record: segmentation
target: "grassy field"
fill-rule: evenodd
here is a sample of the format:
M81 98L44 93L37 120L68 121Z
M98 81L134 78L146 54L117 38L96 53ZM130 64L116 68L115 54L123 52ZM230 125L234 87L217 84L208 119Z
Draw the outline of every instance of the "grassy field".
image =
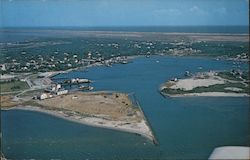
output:
M29 88L28 84L26 82L20 81L15 81L11 82L1 82L0 85L0 90L1 94L3 92L12 92L21 91Z
M0 103L1 108L6 108L15 106L19 104L20 103L12 101L12 99L13 97L9 95L4 96L2 95L1 94L0 99L1 105Z
M141 120L142 117L138 116L137 113L138 109L135 108L127 95L122 93L112 93L112 94L100 92L92 93L74 92L76 93L65 95L47 99L40 101L35 101L40 105L54 109L61 109L65 110L72 111L82 114L92 116L98 115L101 116L105 115L106 118L110 118L114 120L123 120L128 118L131 120Z

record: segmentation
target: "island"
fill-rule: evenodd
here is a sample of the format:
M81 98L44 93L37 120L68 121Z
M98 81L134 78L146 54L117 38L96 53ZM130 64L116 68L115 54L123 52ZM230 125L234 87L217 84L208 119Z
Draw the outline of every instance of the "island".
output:
M222 96L236 97L241 96L249 96L249 72L245 72L234 70L231 71L214 71L204 72L198 73L194 75L190 75L188 71L187 70L186 75L187 77L182 79L174 78L173 79L166 82L160 86L160 93L165 96L172 97L195 96L217 96L215 97Z

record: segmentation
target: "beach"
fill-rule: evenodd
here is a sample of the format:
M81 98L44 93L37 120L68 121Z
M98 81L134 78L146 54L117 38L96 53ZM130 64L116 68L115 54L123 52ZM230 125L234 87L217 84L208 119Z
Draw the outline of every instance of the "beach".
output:
M11 108L1 108L7 110L16 109L27 110L45 113L54 116L75 122L91 126L105 128L133 133L143 136L154 142L155 138L147 121L142 111L139 107L132 103L127 94L122 93L110 92L103 92L76 92L65 95L55 97L43 100L37 100L29 102L33 105L21 104L15 107L5 106Z
M206 92L202 93L191 93L187 94L171 95L168 96L172 97L190 97L194 96L207 97L249 97L249 94L246 94L232 93L216 92Z
M206 72L198 73L196 74L191 77L185 78L180 79L170 80L166 82L160 86L160 91L162 95L172 97L180 97L193 96L216 97L249 97L249 87L248 89L249 80L245 79L244 80L241 76L237 77L232 74L234 73L226 72L222 72L208 71L210 72Z
M40 107L32 106L16 106L18 107L14 107L6 109L1 109L4 110L23 110L39 112L43 113L60 118L71 121L77 123L94 127L98 127L103 128L115 130L124 132L133 133L140 135L152 141L154 141L155 138L146 123L148 123L144 120L140 122L135 125L131 124L127 124L121 121L111 121L99 118L93 117L83 117L76 115L74 115L70 116L62 112L53 110L47 110Z

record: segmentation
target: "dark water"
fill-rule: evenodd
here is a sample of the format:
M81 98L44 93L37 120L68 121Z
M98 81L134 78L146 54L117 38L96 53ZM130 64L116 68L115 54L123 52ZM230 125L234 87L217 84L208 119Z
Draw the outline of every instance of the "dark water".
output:
M221 97L164 98L158 92L158 88L160 84L169 79L175 77L183 77L186 70L193 72L202 71L231 69L234 62L226 61L218 61L210 59L186 57L164 57L156 56L149 58L141 57L126 65L116 65L112 67L96 67L90 68L88 72L80 71L76 71L56 76L55 78L72 77L80 77L89 78L94 81L93 85L96 90L114 90L126 92L134 92L143 108L151 124L159 142L159 146L155 146L145 138L132 134L91 127L73 123L40 113L16 110L10 111L5 111L2 113L3 135L3 150L6 157L14 159L26 158L47 159L55 158L64 159L207 159L210 154L215 147L227 145L247 145L250 139L248 125L249 127L249 99L243 97L239 98ZM241 64L241 69L247 69L247 64ZM201 70L197 69L200 65L204 68Z

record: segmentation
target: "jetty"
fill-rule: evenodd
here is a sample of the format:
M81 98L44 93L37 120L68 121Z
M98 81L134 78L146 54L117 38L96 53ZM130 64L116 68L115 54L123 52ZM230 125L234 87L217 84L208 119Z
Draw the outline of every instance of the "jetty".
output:
M154 145L159 145L159 141L157 139L152 126L150 122L144 112L144 111L136 97L135 94L132 94L133 101L136 105L136 107L137 105L139 109L142 114L143 117L145 121L147 126L148 126L150 130L152 135L151 135L152 137L151 138Z

